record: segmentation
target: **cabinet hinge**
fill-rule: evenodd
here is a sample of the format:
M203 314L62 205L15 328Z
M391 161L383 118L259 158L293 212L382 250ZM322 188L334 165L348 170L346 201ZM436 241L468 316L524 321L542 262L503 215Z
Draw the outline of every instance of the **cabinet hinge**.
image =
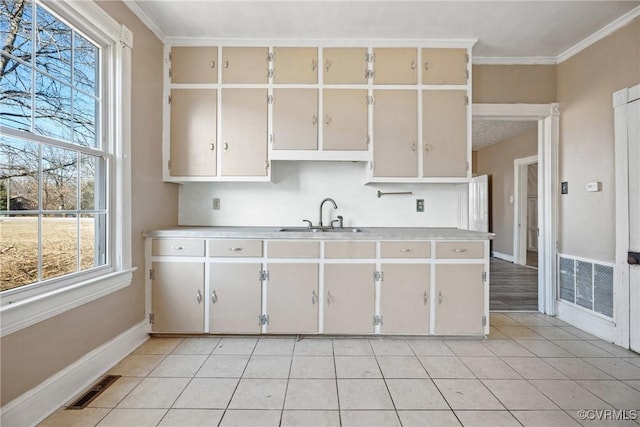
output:
M272 69L269 69L267 75L268 78L273 78L274 76L274 71L276 70Z
M374 271L374 281L383 281L383 272L379 271Z
M269 323L269 316L267 315L260 315L259 318L259 325L268 325Z
M169 95L168 98L168 103L170 106L171 102L171 95Z
M172 70L173 69L169 68L168 73L169 79L173 78L172 77Z
M172 62L172 52L169 52L168 58L170 62L171 60Z
M375 62L375 53L365 53L365 61L369 63L371 63Z
M272 62L275 61L275 52L272 52L267 54L267 60L268 62Z
M483 271L482 274L482 282L486 282L487 278L487 274L486 271Z
M486 326L487 322L487 318L486 316L482 316L482 326Z
M375 97L373 96L367 96L366 102L367 100L367 105L374 105L375 103Z
M149 324L154 324L155 318L154 320L154 315L153 313L149 313Z
M467 96L465 96L465 105L469 105L469 97Z
M267 161L265 161L265 170L268 171L270 167L270 163L267 159Z
M465 60L467 64L469 63L470 59L470 57L468 53L466 54L465 55Z
M469 70L466 70L465 73L466 79L469 80L470 76Z
M275 99L273 95L267 95L266 100L267 104L274 104Z
M370 79L374 78L375 74L375 71L373 70L366 70L365 73L365 78Z
M261 270L259 274L259 280L262 281L267 281L269 278L269 272L265 270Z
M374 315L373 318L373 325L375 326L384 324L383 323L383 317L380 315Z
M150 269L149 272L149 278L150 280L154 280L155 278L155 271L152 269Z

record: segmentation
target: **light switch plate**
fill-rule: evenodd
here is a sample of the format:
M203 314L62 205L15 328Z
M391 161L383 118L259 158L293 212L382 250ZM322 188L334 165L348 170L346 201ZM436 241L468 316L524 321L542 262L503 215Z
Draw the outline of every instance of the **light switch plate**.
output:
M601 186L602 188L601 182L591 182L586 184L586 191L589 192L597 192L601 191Z
M213 210L220 210L220 198L214 198L213 201Z

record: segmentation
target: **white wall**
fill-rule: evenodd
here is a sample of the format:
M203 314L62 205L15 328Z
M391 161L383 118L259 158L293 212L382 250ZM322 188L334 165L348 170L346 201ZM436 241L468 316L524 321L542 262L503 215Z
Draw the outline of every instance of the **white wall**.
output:
M460 222L460 207L458 186L454 184L386 184L364 185L367 162L288 162L272 162L272 173L273 183L188 183L180 186L179 225L254 226L303 226L302 219L308 219L317 225L319 205L324 198L331 197L337 202L338 209L329 208L330 204L325 205L325 224L329 215L333 220L338 215L344 216L344 226L369 226L458 227ZM377 190L385 191L412 191L414 195L397 195L377 197ZM417 198L425 199L425 213L417 213L415 206ZM217 211L212 210L213 198L221 198L221 209Z

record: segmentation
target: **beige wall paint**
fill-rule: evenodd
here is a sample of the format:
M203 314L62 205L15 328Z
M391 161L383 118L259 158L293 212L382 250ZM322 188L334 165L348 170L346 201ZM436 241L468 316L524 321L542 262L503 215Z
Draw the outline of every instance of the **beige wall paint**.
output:
M537 154L537 129L498 143L477 152L477 167L478 175L488 174L490 178L490 231L496 234L492 244L492 250L507 255L513 255L513 240L514 204L510 202L510 197L514 195L514 160L535 155Z
M612 92L640 83L640 18L631 23L559 65L558 70L558 100L560 104L560 181L567 181L569 185L569 194L560 196L559 213L559 224L560 252L567 254L605 261L615 261L615 199L614 130ZM602 192L586 193L585 184L593 181L602 181Z
M133 32L134 42L132 57L132 232L131 242L134 266L138 267L132 285L116 293L84 305L53 318L4 337L0 340L0 396L0 404L4 405L77 360L87 353L112 339L142 321L144 317L144 255L142 229L177 225L177 186L163 183L161 177L162 109L162 43L119 1L103 1L99 5L119 22L124 24Z
M556 102L557 94L557 84L556 65L500 65L478 64L472 66L472 95L473 103L538 103L543 104Z

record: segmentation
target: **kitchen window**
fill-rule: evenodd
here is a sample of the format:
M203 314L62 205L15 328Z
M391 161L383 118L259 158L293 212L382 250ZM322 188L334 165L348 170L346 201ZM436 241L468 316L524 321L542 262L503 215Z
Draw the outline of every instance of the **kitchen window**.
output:
M123 239L129 227L128 198L129 179L128 162L129 134L128 99L131 38L127 29L117 23L92 2L42 2L34 0L3 0L0 4L0 39L3 43L0 59L0 265L0 312L3 322L2 335L9 332L5 322L15 316L16 307L37 307L44 300L56 301L47 312L54 315L128 284L130 280L130 255ZM9 330L17 329L44 319L41 314L34 318L21 314L18 324L9 323Z

